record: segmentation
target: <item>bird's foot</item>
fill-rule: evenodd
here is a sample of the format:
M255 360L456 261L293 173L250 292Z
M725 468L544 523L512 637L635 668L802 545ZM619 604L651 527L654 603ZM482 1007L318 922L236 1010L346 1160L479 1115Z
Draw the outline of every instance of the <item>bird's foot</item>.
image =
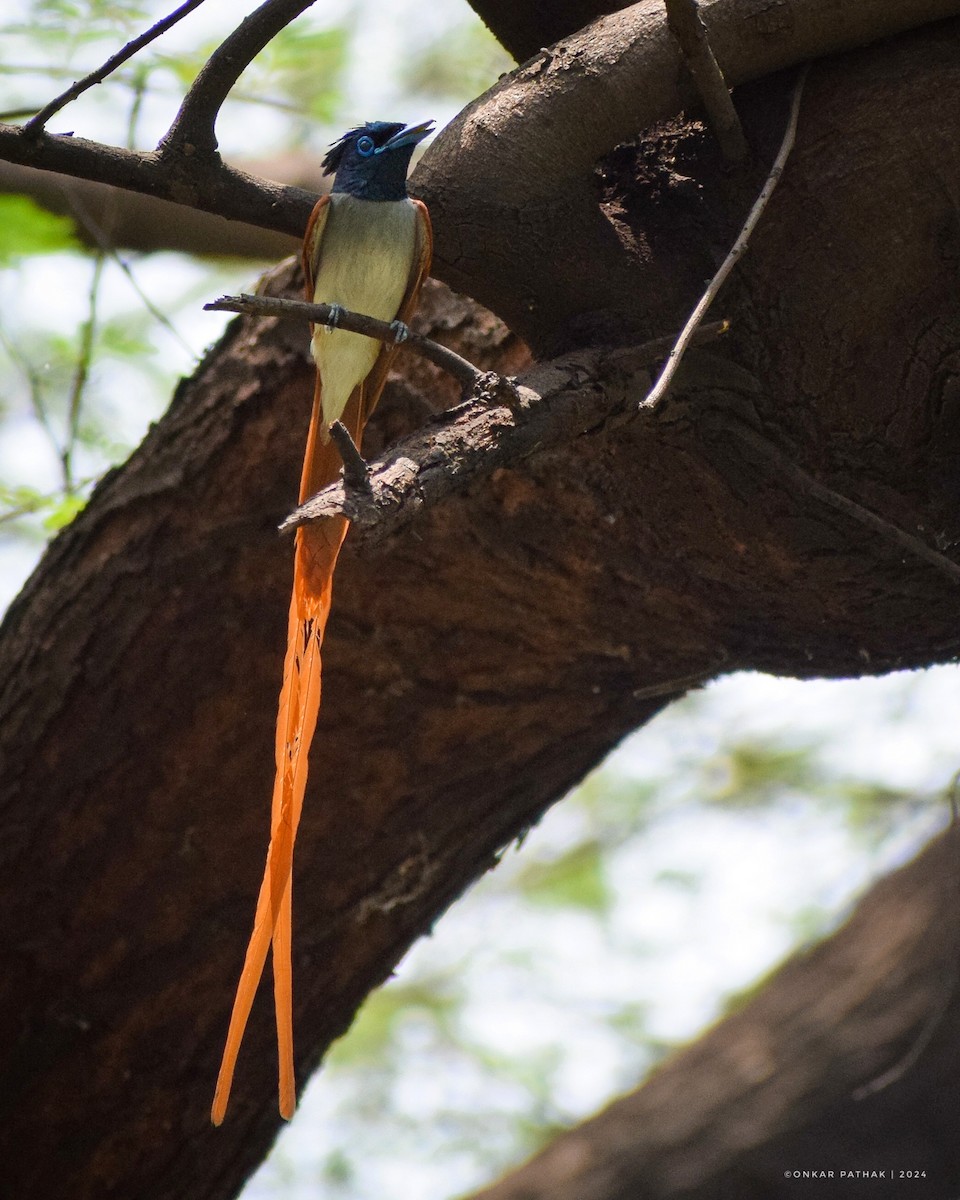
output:
M390 323L390 329L394 336L394 344L398 345L407 340L410 335L410 330L408 325L398 320L395 320Z
M339 325L340 320L345 310L340 304L331 304L329 307L329 316L326 324L328 329L332 330L336 329Z

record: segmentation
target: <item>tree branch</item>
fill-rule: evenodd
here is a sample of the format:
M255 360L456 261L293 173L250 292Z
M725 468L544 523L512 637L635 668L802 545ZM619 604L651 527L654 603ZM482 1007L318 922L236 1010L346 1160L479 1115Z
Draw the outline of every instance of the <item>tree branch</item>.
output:
M477 369L464 358L413 331L403 343L453 376L468 395L486 384L495 397L509 385L511 403L491 406L489 395L444 412L373 465L363 463L351 441L347 447L337 438L345 463L343 478L303 503L281 523L280 532L343 513L374 542L409 523L422 509L464 488L469 480L517 462L533 451L568 442L629 406L629 397L644 386L645 368L658 360L669 340L660 339L639 346L583 352L536 368L517 385ZM798 493L812 495L960 583L960 566L906 531L814 479L753 430L733 420L728 430L768 458ZM652 413L662 401L691 342L710 342L727 330L725 321L700 329L698 323L745 245L784 166L795 132L805 69L797 80L789 124L777 162L741 234L671 352L669 363L636 411ZM391 342L396 334L389 323L327 305L248 295L219 298L204 309L305 319Z
M665 338L641 346L587 351L535 367L518 381L513 404L468 403L444 412L369 467L368 488L357 492L341 481L331 485L296 509L280 526L281 532L343 512L365 535L364 540L378 541L406 525L423 509L464 488L469 481L518 462L531 453L561 445L606 422L612 414L629 409L638 390L645 390L649 380L648 366L660 359L670 344ZM697 341L712 341L726 328L722 322L700 329Z
M366 467L361 488L353 472L300 505L279 526L281 533L343 512L368 542L379 542L417 517L422 510L465 488L470 481L519 462L529 454L567 443L630 408L631 397L644 386L645 368L662 356L665 339L640 346L580 353L535 368L517 383L515 404L494 407L481 403L467 403L437 416L427 426ZM758 451L775 466L782 480L798 497L811 496L878 534L889 543L932 566L955 583L960 582L960 565L898 526L814 479L778 450L771 442L730 415L726 430ZM695 340L706 343L725 331L724 322L698 330ZM650 415L654 410L644 404L636 412Z
M588 177L597 159L655 122L677 114L696 98L677 72L676 43L668 27L663 0L642 0L629 8L604 17L510 72L442 130L424 155L416 175L429 188L437 170L451 171L455 162L467 169L461 187L471 186L479 168L485 173L499 167L499 186L510 197L555 199L558 189L575 177ZM709 6L711 45L716 56L724 61L727 84L735 86L811 60L863 45L938 20L960 15L960 0L862 0L844 9L843 20L837 20L835 5L827 0L791 0L789 21L770 28L770 0L717 0ZM748 36L760 33L767 25L767 36Z
M363 492L369 491L369 470L357 447L345 425L337 419L330 426L330 434L340 453L343 465L342 475L345 489Z
M267 180L257 179L214 158L189 158L190 168L176 172L155 152L131 151L67 135L26 134L22 127L0 123L0 157L10 162L107 184L214 213L228 219L243 221L301 238L317 195L302 188L277 185Z
M245 19L208 59L187 94L175 119L157 147L161 158L167 159L176 154L188 153L192 156L214 156L217 150L215 123L221 107L235 82L253 59L280 31L313 4L315 0L267 0Z
M645 1L596 22L584 43L576 34L549 55L523 65L470 106L437 138L414 174L415 191L430 201L436 224L435 275L492 304L520 333L529 326L539 293L552 290L552 312L562 314L567 299L550 273L516 255L506 262L488 252L476 261L451 242L466 205L473 223L496 196L496 218L540 209L549 245L551 222L568 221L579 200L570 180L587 178L596 158L656 120L677 113L691 97L676 80L676 49L657 0ZM303 189L283 187L225 166L216 158L215 117L229 88L262 44L309 6L307 0L268 0L226 40L198 77L162 144L164 155L132 153L80 138L53 137L35 129L28 138L23 127L0 123L0 157L8 162L120 187L300 237L317 196ZM784 67L960 12L960 0L865 0L845 10L842 23L825 17L822 0L794 0L790 26L765 39L743 37L769 10L766 0L736 0L709 8L711 40L733 85ZM515 316L486 282L492 273L501 273L504 287L524 303ZM175 179L164 160L172 148L189 144L204 152L181 159ZM590 279L581 273L578 311L590 308ZM605 283L615 283L601 260L595 273ZM637 294L635 269L629 285Z
M411 331L402 342L396 343L396 332L390 323L372 317L333 306L289 299L242 294L238 296L225 296L204 305L205 311L220 311L299 319L357 333L387 343L409 348L420 354L457 380L465 394L479 390L490 374L482 372L460 355L430 339Z
M260 262L275 262L297 250L303 234L280 233L240 220L226 220L211 211L193 208L139 192L5 161L0 156L0 194L26 195L51 212L73 216L77 204L102 228L108 227L114 248L148 253L163 250L173 250L202 257L247 257ZM230 165L250 177L269 179L274 187L297 187L314 197L322 187L318 160L306 153L264 160L237 160ZM80 240L91 246L97 244L81 223L76 230Z
M120 66L202 4L205 0L186 0L176 10L153 25L146 31L126 44L122 49L113 55L100 67L72 85L52 100L23 125L24 133L35 134L42 130L50 118L83 93L101 82Z
M698 88L706 110L708 121L719 143L725 158L732 163L742 162L749 153L747 142L723 74L712 51L696 0L665 0L668 24L678 42L688 68Z

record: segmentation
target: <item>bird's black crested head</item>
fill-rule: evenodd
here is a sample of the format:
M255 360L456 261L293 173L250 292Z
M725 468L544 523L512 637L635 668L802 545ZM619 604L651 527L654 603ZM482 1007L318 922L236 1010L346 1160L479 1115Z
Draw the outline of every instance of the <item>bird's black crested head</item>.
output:
M432 120L409 128L402 123L374 121L350 130L332 145L322 164L325 173L335 172L332 192L349 194L363 199L389 201L403 199L406 195L406 175L414 146L433 130Z

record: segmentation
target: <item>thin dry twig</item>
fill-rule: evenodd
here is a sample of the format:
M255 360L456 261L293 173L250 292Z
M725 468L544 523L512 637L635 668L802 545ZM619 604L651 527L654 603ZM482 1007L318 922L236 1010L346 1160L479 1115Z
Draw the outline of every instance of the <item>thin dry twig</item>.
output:
M28 134L39 133L54 115L83 93L101 82L120 66L202 4L205 0L186 0L177 9L157 22L142 34L129 42L119 51L106 60L101 66L78 81L52 100L23 125L23 131Z
M706 30L699 12L697 0L665 0L668 26L678 42L687 66L703 101L709 124L716 137L723 155L729 162L740 163L748 156L749 148L726 82L711 48Z
M942 1026L960 985L960 957L956 954L958 930L955 919L952 939L954 943L953 952L948 955L945 965L945 977L942 982L940 994L908 1050L880 1075L853 1091L851 1098L857 1102L867 1099L898 1082L913 1070L931 1044L935 1034ZM960 777L960 773L954 775L946 797L950 807L951 819L948 834L953 844L955 855L960 849L960 830L958 826L958 788ZM955 889L960 888L960 872L955 871L953 877ZM953 912L958 912L955 902Z
M62 452L58 434L54 427L44 399L44 387L42 375L22 350L18 343L9 338L5 331L0 326L0 344L24 378L34 418L44 432L58 458Z
M396 329L390 324L368 316L328 305L288 299L242 294L238 296L226 296L204 305L206 311L221 311L306 320L365 335L386 343L396 343ZM411 331L399 345L411 348L457 380L465 392L473 392L482 388L490 373L482 372L461 356L428 338Z
M116 249L109 237L73 192L68 192L68 200L70 209L75 218L102 252L110 257L125 275L131 287L144 307L159 324L163 327L185 352L190 360L195 359L195 351L180 334L168 316L156 305L148 294L142 289L130 264Z
M853 500L819 482L797 465L764 436L735 420L728 427L728 432L760 453L775 465L780 475L789 482L797 493L810 495L879 534L886 540L933 566L955 583L960 583L960 566L915 536L872 512Z
M79 439L83 401L90 375L98 327L100 290L106 258L105 251L98 249L92 257L92 271L87 300L87 316L80 328L78 353L69 398L66 436L60 457L64 489L68 496L75 494L77 488L73 476L73 458Z
M249 14L212 54L203 67L188 92L171 126L158 145L157 150L163 159L189 146L191 158L197 154L213 157L217 150L215 126L219 111L236 81L256 55L293 20L313 4L316 0L266 0L253 13Z
M736 263L746 250L750 238L780 178L795 141L801 97L808 69L806 64L800 71L795 85L787 127L779 152L765 184L751 210L736 242L708 286L684 327L657 382L639 406L642 409L655 409L669 391L683 357L698 326Z

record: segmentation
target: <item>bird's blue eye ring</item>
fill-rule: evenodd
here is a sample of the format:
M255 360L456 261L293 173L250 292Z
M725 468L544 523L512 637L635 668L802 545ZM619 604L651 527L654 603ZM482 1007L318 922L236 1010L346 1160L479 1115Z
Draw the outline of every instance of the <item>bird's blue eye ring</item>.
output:
M372 138L367 135L361 135L356 142L356 149L360 155L366 157L372 154L375 148L375 144Z

